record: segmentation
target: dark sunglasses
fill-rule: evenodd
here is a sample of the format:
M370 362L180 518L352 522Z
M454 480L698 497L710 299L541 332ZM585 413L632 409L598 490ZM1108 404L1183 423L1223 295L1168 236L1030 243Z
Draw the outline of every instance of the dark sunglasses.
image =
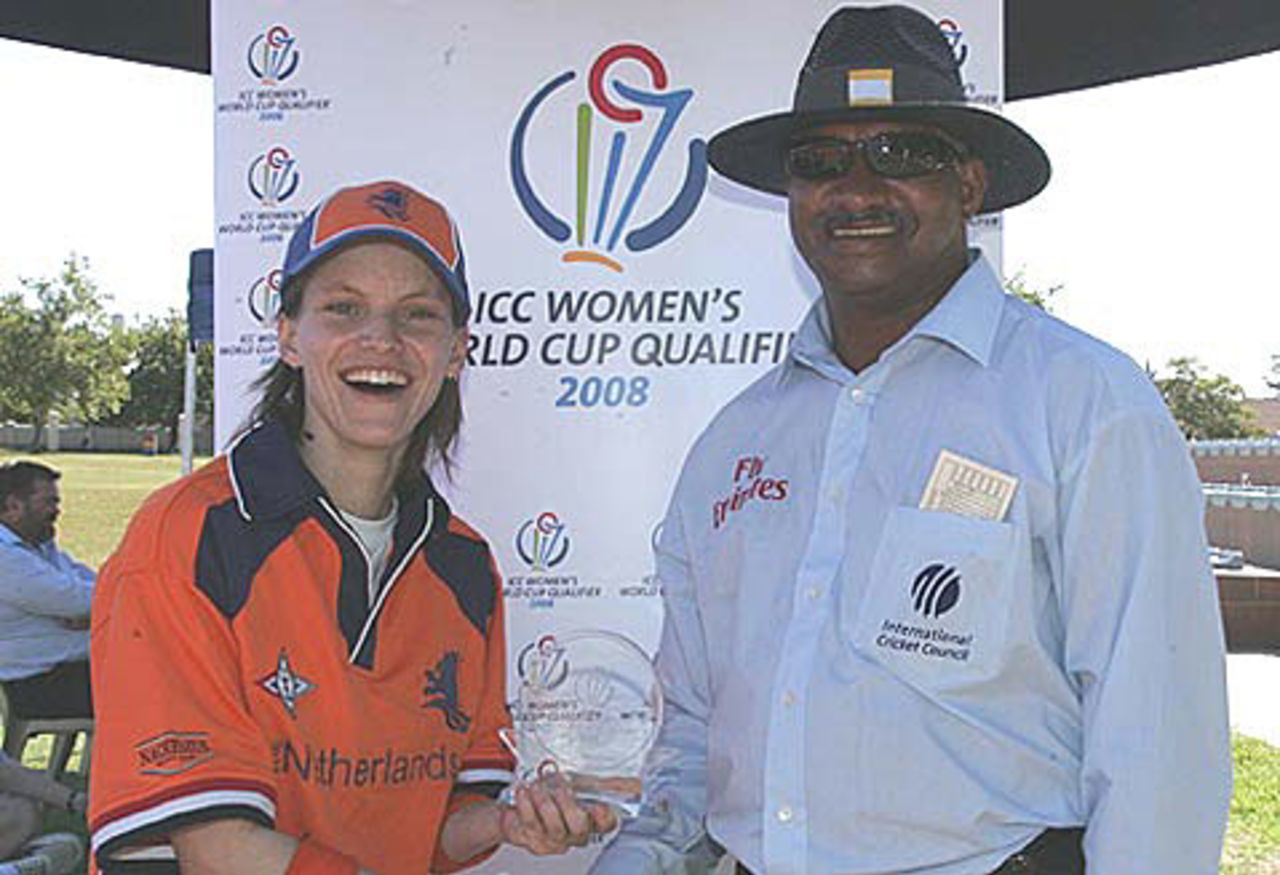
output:
M890 131L855 140L826 137L811 138L795 143L788 148L785 158L786 171L789 176L806 180L820 180L834 178L848 173L854 167L855 153L861 153L870 169L878 175L893 179L907 179L925 176L953 167L968 156L966 150L941 136L925 131Z

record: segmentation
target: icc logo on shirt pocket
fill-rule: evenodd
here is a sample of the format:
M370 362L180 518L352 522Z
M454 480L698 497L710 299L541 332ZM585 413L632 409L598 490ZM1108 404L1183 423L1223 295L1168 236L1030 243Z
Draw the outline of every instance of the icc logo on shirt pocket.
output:
M961 689L989 678L999 671L1006 648L1015 562L1015 529L1010 523L968 517L947 512L898 506L891 512L872 560L865 590L860 600L846 601L841 623L852 648L923 691L937 693Z
M916 575L911 587L911 595L914 609L925 617L940 617L951 610L958 602L961 591L961 576L956 566L939 563L932 563Z

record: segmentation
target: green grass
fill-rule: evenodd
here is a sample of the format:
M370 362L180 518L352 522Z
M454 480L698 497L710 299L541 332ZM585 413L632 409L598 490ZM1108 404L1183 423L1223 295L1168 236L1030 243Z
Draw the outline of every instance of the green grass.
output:
M1223 875L1280 875L1280 749L1253 738L1236 736L1233 742L1233 757L1235 765L1235 785L1222 868Z
M130 516L148 494L179 476L181 463L178 455L149 457L140 455L77 453L47 453L33 455L0 449L0 461L29 458L61 471L62 515L58 524L60 546L76 558L93 567L99 566L112 552L123 534ZM197 466L207 460L196 459Z
M181 462L177 456L144 457L139 455L48 453L32 457L62 472L63 515L59 525L59 543L80 560L96 567L111 553L124 531L130 516L146 495L178 476ZM1235 788L1220 875L1280 875L1280 749L1250 737L1234 736ZM24 759L29 766L44 767L50 746L46 736L29 743ZM83 821L61 812L50 812L47 827L84 832ZM0 460L24 455L0 449ZM68 775L69 782L82 782L80 775ZM79 763L79 751L72 756L72 768Z

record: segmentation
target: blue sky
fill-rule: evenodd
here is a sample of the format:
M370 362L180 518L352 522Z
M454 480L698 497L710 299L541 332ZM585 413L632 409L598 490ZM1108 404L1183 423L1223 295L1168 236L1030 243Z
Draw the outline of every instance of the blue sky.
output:
M1261 396L1272 353L1280 353L1280 273L1274 268L1280 177L1271 167L1280 132L1268 85L1280 81L1280 52L1213 67L1012 104L1008 114L1039 138L1055 163L1054 179L1041 197L1006 214L1005 273L1022 272L1033 287L1063 286L1051 302L1054 312L1159 370L1173 356L1192 355ZM0 214L0 290L16 289L18 277L52 275L70 251L87 257L100 288L113 296L112 309L131 318L184 306L188 251L212 244L213 113L210 77L0 40L0 97L7 119L0 187L6 207Z

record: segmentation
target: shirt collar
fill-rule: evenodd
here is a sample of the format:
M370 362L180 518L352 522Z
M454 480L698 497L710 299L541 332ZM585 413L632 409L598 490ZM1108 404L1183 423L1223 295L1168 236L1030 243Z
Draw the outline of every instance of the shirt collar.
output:
M228 468L238 507L243 518L249 521L283 516L324 495L324 489L301 460L294 442L283 425L277 421L271 420L257 425L239 439L228 453ZM421 506L435 493L430 480L425 472L410 485L397 487L397 498L401 508Z
M0 522L0 545L7 546L17 546L27 550L48 561L55 562L57 551L55 544L55 537L36 544L29 542L6 524Z
M893 346L902 346L915 337L929 337L951 345L985 368L989 363L1003 305L1005 293L993 268L979 250L970 250L970 265L938 303ZM850 371L835 354L830 319L824 298L819 298L811 307L797 332L791 351L792 360L831 377L841 373L846 380Z
M323 489L303 463L292 440L284 426L275 420L255 425L234 444L228 454L228 467L240 514L247 520L281 516L324 494Z
M915 336L928 336L950 344L984 367L989 364L1003 306L1005 293L994 270L979 250L970 250L970 265L948 292L929 313L914 326L905 339Z
M7 545L26 545L26 541L22 538L5 523L0 523L0 544Z

